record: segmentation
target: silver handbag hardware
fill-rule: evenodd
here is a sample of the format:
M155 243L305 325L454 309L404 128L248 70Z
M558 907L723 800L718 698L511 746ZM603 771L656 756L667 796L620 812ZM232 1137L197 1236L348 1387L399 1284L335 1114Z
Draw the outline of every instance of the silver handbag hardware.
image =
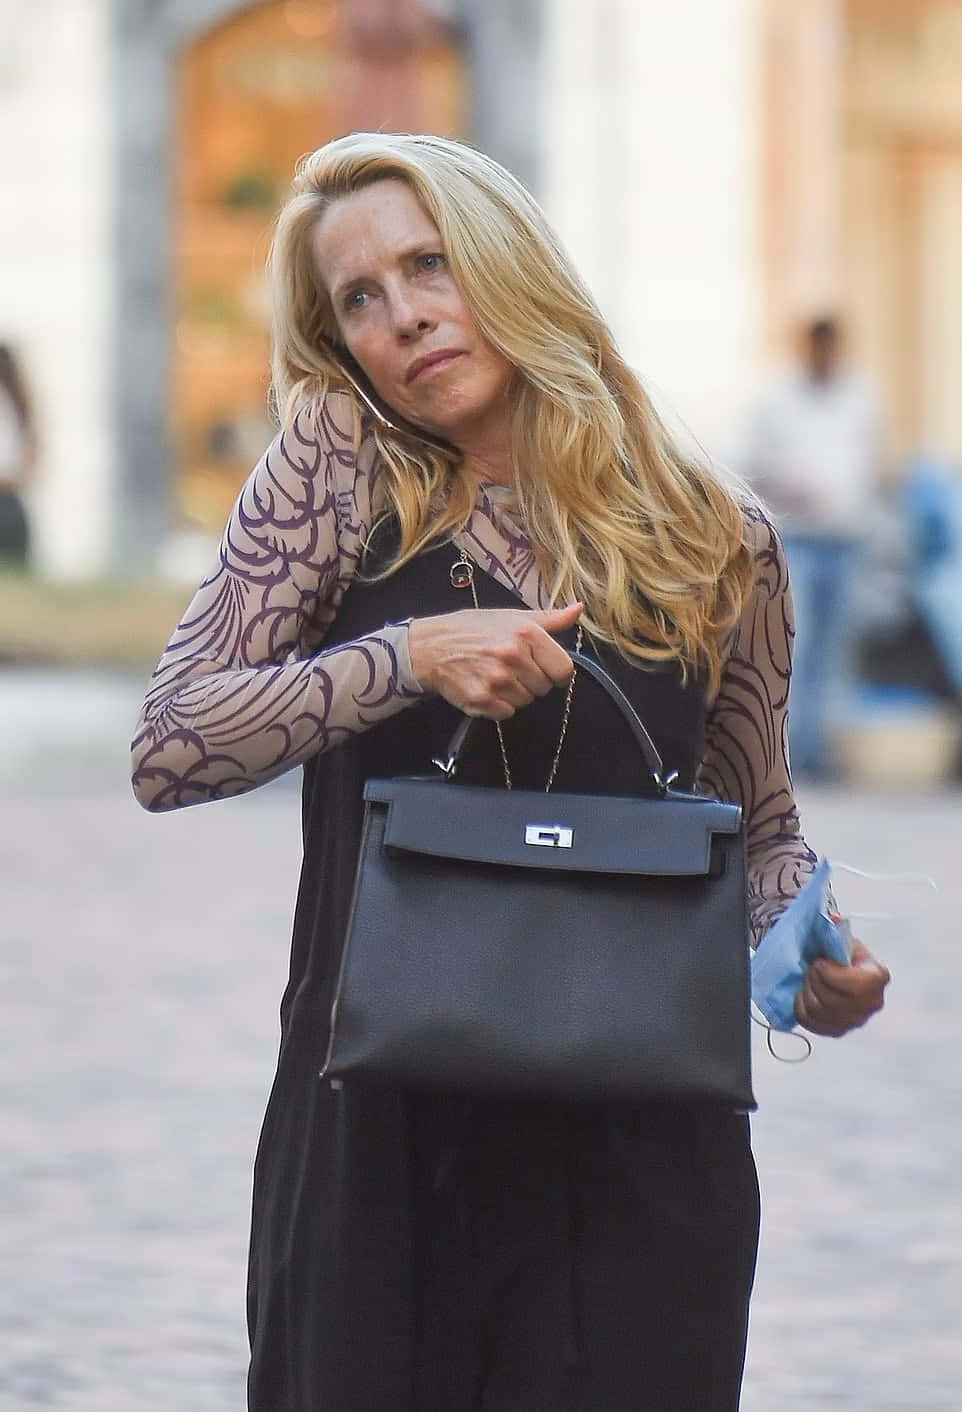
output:
M527 824L525 828L524 842L528 845L567 848L571 848L573 844L574 830L562 825Z

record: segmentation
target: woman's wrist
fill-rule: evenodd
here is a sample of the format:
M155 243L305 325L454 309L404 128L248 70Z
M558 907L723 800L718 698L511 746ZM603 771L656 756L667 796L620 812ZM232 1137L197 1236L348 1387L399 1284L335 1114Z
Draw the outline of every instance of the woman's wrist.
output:
M433 648L436 637L437 620L431 617L411 619L407 626L407 646L412 675L421 689L425 691L432 691L436 690L433 675L435 662Z

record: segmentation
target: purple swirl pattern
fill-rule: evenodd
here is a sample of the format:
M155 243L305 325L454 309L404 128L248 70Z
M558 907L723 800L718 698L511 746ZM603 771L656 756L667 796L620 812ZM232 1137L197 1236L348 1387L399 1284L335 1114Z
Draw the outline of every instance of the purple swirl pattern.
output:
M218 565L198 590L154 672L133 745L133 780L136 796L146 808L161 811L245 792L408 707L424 695L411 670L405 624L389 625L354 642L322 651L323 638L360 563L363 541L372 522L372 494L377 468L374 438L363 422L356 437L355 407L345 394L330 394L314 425L304 413L270 445L238 498L223 537ZM759 938L804 884L816 861L801 834L788 765L786 722L794 628L786 562L776 531L760 512L748 510L756 547L756 579L727 650L720 689L710 708L699 788L742 804L747 828L750 908L754 935ZM457 544L531 609L547 607L548 587L507 494L482 486L474 512Z
M423 694L411 671L404 625L390 625L357 641L326 651L317 650L360 561L362 539L371 523L372 439L355 448L353 406L346 397L330 396L313 427L304 413L270 445L240 494L224 533L217 567L198 590L165 651L151 681L132 748L134 794L148 810L165 810L244 792L408 706Z
M755 541L756 582L729 643L720 688L709 714L699 786L704 792L741 803L746 823L750 913L754 938L759 939L802 887L818 861L803 839L791 781L787 744L787 716L794 620L785 556L775 528L756 508L747 510Z
M543 610L548 608L549 586L539 573L535 554L530 541L515 516L512 496L497 486L481 486L475 513L459 539L477 564L531 607Z

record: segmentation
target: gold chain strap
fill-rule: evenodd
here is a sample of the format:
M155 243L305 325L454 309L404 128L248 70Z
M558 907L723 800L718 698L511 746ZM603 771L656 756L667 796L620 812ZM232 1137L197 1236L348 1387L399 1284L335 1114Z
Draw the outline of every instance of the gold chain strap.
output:
M545 793L549 793L554 782L567 732L577 671L573 669L566 691L560 734L545 787ZM458 589L470 588L475 609L480 609L474 578L474 563L463 550L459 550L459 556L449 572L452 586ZM505 785L508 790L514 788L501 722L495 721L503 766ZM576 650L581 651L584 630L579 622L576 637Z

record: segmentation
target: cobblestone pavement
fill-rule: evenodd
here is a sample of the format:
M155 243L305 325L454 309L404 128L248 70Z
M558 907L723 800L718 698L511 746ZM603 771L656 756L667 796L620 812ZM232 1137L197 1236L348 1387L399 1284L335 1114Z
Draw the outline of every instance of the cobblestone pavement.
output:
M112 747L75 764L67 785L47 771L8 768L0 830L3 921L0 955L0 1409L53 1407L75 1412L238 1412L244 1404L243 1294L251 1159L272 1073L297 863L297 796L291 782L281 781L251 798L152 819L138 810L127 794L123 760ZM808 835L823 852L873 871L920 868L938 879L940 890L842 880L841 900L853 910L898 913L897 919L859 925L896 974L888 1010L867 1030L840 1042L818 1041L811 1060L794 1067L777 1063L757 1045L755 1140L764 1198L764 1226L743 1411L957 1412L962 1404L962 1092L957 1015L962 976L961 797L877 798L819 791L803 796Z

